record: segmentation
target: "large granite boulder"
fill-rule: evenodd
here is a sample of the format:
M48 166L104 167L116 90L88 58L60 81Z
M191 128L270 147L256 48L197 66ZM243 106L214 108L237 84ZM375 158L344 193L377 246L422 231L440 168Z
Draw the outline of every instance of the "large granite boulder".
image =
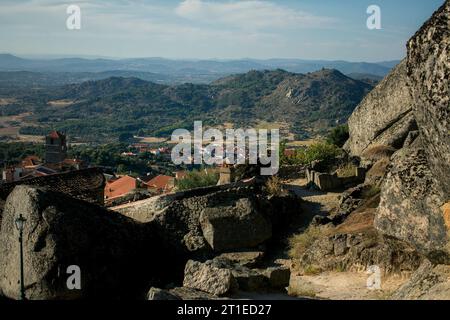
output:
M411 243L434 263L450 263L450 248L449 239L450 231L443 206L450 200L450 120L450 89L449 85L450 67L449 51L450 37L450 1L448 1L432 16L408 43L407 74L413 100L413 113L418 125L420 135L412 144L397 153L393 158L382 188L380 205L374 224L381 232L401 239Z
M421 252L427 255L432 260L437 259L442 263L448 259L444 251L447 243L447 230L441 208L444 200L440 195L437 181L429 167L425 151L419 142L410 147L402 149L393 156L390 168L383 183L380 202L374 222L376 228L384 234L406 241L412 244Z
M423 139L428 161L432 170L438 178L438 185L444 190L446 197L450 199L450 88L450 1L448 0L412 38L408 43L408 49L407 68L410 85L414 101L413 108L415 118L419 126Z
M376 86L355 109L348 121L350 136L344 147L348 151L353 155L358 156L368 148L378 145L386 145L398 148L402 147L409 131L415 128L415 121L412 114L412 108L413 102L408 84L406 64L406 60L403 60L400 64L393 69L389 75Z
M158 284L157 279L162 279L170 264L169 260L163 259L165 250L161 242L156 239L150 227L136 222L119 214L89 203L71 198L62 194L27 186L17 186L7 199L4 210L0 236L0 291L4 296L14 299L19 297L19 252L18 233L14 224L16 217L21 213L26 219L24 230L24 280L26 299L46 299L133 298L144 298L149 284ZM67 281L70 275L66 271L70 265L79 266L81 273L81 289L68 290ZM159 263L154 263L151 257L158 257Z
M394 293L391 298L394 300L446 300L450 299L450 266L446 265L433 265L430 261L425 260L411 278Z
M221 296L231 292L237 289L237 283L230 270L225 268L221 268L213 264L212 260L205 263L189 260L186 264L185 268L183 286L189 288L200 290L217 296Z
M205 208L200 215L200 222L204 237L211 247L216 251L223 251L244 248L249 248L257 246L272 236L272 226L270 220L258 211L254 202L248 198L243 198L231 204Z

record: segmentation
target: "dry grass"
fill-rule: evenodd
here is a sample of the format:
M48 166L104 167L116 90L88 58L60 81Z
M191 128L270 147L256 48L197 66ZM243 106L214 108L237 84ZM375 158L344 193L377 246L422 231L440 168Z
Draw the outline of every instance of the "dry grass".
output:
M334 233L339 234L339 233L344 234L353 234L365 232L369 231L374 230L373 223L375 215L376 209L374 208L369 208L362 212L356 212L356 211L348 216L347 219L334 230Z
M272 176L271 178L267 180L266 185L266 189L268 193L269 194L273 196L281 196L283 193L284 192L283 187L281 180L278 176Z
M18 100L14 98L0 98L0 106L2 106L14 103Z
M302 297L315 298L317 294L313 289L305 288L297 288L295 289L290 289L289 291L289 295L291 296L298 297Z
M372 161L377 161L384 158L390 158L392 155L396 150L395 148L389 146L383 145L377 145L366 150L362 153L361 157Z
M310 246L318 239L324 236L324 232L318 227L314 226L309 226L304 232L293 236L289 240L289 248L290 246L289 254L291 258L295 259L299 259L304 253L308 248Z
M49 105L53 107L62 108L72 105L75 102L71 100L66 100L62 99L64 100L59 100L49 101L48 104Z
M375 181L380 179L383 178L387 171L387 168L390 163L390 159L388 158L383 158L379 160L369 169L369 170L366 174L366 178L370 181Z
M302 269L302 273L305 275L307 275L311 276L321 274L323 270L316 266L312 265L306 265L308 266L304 266L300 269Z
M167 139L166 138L152 137L139 137L140 142L143 143L161 143L166 142Z
M307 140L299 140L290 142L285 145L288 147L307 147L314 144L318 142L318 140L314 139L311 139Z
M350 163L348 163L341 165L336 171L338 177L351 177L356 175L356 167L354 164Z

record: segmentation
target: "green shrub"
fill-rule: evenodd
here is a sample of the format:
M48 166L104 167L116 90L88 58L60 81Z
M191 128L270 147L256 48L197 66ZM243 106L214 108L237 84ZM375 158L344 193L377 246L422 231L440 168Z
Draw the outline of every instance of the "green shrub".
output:
M349 137L349 130L348 125L343 125L335 127L331 130L327 138L327 142L331 144L335 145L339 147L342 147L348 139Z
M207 172L204 170L195 170L188 172L186 176L182 179L178 180L176 184L177 189L181 191L190 189L203 187L216 185L218 181L218 174L216 173Z
M296 164L300 164L307 165L314 161L319 160L319 161L328 162L334 159L343 152L342 150L336 146L325 142L319 142L313 144L306 148L297 150L295 157L294 157Z

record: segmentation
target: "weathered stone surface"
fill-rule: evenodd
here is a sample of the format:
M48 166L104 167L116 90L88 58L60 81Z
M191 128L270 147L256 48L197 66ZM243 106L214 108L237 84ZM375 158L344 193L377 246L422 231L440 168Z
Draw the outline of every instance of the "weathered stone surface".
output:
M411 279L407 282L394 293L391 298L395 300L450 300L450 266L446 265L433 265L430 261L425 260L417 271L412 275Z
M434 263L450 263L450 231L446 223L446 216L441 207L450 200L450 104L450 58L450 1L447 0L408 42L408 52L407 57L356 109L349 122L350 138L345 147L353 154L358 155L372 144L381 142L391 144L387 140L379 138L397 126L403 129L393 131L402 136L407 133L403 146L392 144L395 148L403 147L392 158L382 185L380 206L375 217L375 226L382 233L408 242ZM418 126L415 130L413 119ZM410 125L400 125L402 121Z
M276 267L270 267L264 270L263 273L268 280L270 287L275 288L281 289L287 287L288 287L291 273L290 268L283 266L278 266Z
M219 296L224 295L231 292L237 288L237 284L235 279L229 269L221 268L216 266L210 261L203 263L191 260L186 263L185 269L183 285L185 287L196 289Z
M233 275L236 280L238 284L239 290L252 292L264 290L268 287L268 282L266 277L261 273L257 270L252 269L245 267L240 266L236 264L231 270Z
M254 267L259 264L264 256L264 252L260 251L252 251L248 252L235 252L223 253L215 258L215 259L226 260L233 264L237 264L246 267Z
M443 6L436 12L412 38L408 43L407 70L414 103L413 107L414 115L420 129L431 170L435 173L439 187L443 189L448 201L450 194L450 95L450 1L446 0Z
M448 230L450 230L450 202L447 202L442 208L443 216L445 224Z
M393 156L392 163L382 186L380 204L374 222L376 228L383 233L411 243L421 252L427 255L432 259L440 259L441 263L448 259L444 252L447 241L447 228L440 208L444 201L440 196L435 178L429 168L425 151L415 143L412 147L402 149Z
M149 291L147 296L148 300L224 300L229 299L224 297L219 297L209 293L194 289L185 287L178 287L166 290L152 287Z
M163 244L156 238L150 226L140 224L118 214L92 204L71 198L61 194L27 186L17 186L7 199L4 210L0 238L0 290L4 296L15 299L19 297L19 255L18 232L13 223L20 213L27 219L24 229L24 263L26 298L31 299L119 298L126 297L144 298L147 284L156 283L156 278L161 278L170 268L170 261L165 258ZM81 290L68 290L66 283L68 276L67 267L71 265L78 265L81 270ZM155 256L161 259L157 264L151 261Z
M225 300L228 298L224 297L219 297L202 291L190 288L184 287L178 287L169 290L169 293L172 294L182 300Z
M216 251L222 251L243 248L250 248L256 246L271 237L272 233L272 227L270 221L258 211L254 203L248 198L243 198L226 206L209 207L204 209L200 216L200 221L203 235L211 247Z
M396 273L402 271L415 271L419 266L422 258L414 249L406 243L395 239L384 237L376 233L375 230L365 232L351 233L342 233L329 236L323 236L318 239L308 248L299 261L300 267L304 268L312 266L319 270L352 270L363 265L363 270L370 265L378 265L385 273Z
M148 300L180 300L180 297L172 293L167 290L159 289L160 288L151 287L149 291L147 296Z
M404 60L383 80L372 90L354 111L349 120L349 125L350 137L344 148L349 151L352 155L360 155L367 148L374 145L375 140L377 144L388 144L397 148L401 147L408 133L407 128L411 127L413 121L411 113L413 101L408 86L408 82L406 66L406 60Z
M373 164L373 165L368 171L366 175L365 183L369 185L375 186L379 186L384 178L387 172L389 164L390 164L390 159L386 158L379 160Z

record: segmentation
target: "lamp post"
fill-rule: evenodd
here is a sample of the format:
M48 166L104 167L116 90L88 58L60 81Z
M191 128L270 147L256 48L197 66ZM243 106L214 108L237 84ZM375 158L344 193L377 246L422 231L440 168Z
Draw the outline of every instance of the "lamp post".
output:
M23 232L24 226L26 219L20 213L19 217L16 218L15 223L16 227L19 232L20 255L20 300L25 300L24 276L23 255Z

